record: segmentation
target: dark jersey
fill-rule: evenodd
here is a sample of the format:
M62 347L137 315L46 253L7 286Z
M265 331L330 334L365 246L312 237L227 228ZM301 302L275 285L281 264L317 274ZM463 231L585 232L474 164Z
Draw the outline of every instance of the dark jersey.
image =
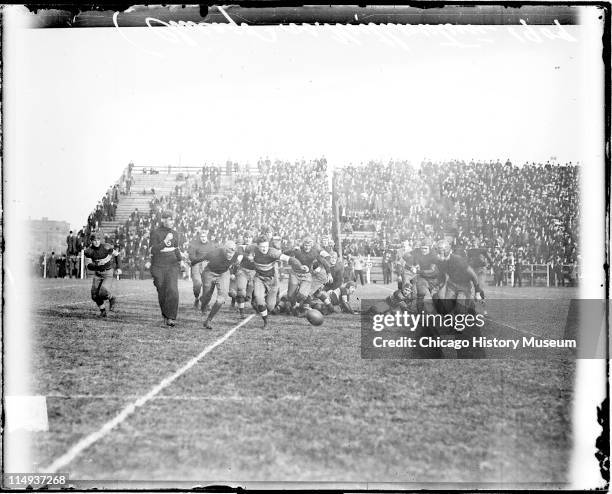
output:
M460 284L468 284L472 279L472 277L468 271L469 267L467 259L452 253L448 259L443 261L439 261L438 267L442 275L448 274L450 281Z
M345 283L341 285L341 286L335 289L328 291L328 295L333 305L340 305L342 301L347 304L350 300L350 296L349 291Z
M217 247L211 242L202 243L200 239L196 238L190 242L188 249L189 258L192 263L196 260L201 258L208 252L213 250Z
M112 268L113 260L116 268L120 268L118 253L111 244L101 243L99 247L96 247L92 245L84 251L85 258L90 258L95 267L94 271L105 271Z
M385 300L388 305L392 308L396 307L403 303L403 304L407 304L410 302L411 298L404 295L403 290L396 290L392 295L388 296Z
M222 274L227 271L228 271L231 265L237 262L239 254L236 252L231 259L227 259L226 251L222 248L218 248L209 252L204 255L202 260L208 261L208 264L206 268L216 274Z
M161 226L160 227L152 231L150 236L150 240L152 259L152 265L157 266L168 266L178 264L181 260L181 254L178 245L179 245L177 231Z
M327 283L324 288L327 290L334 290L340 287L344 282L344 266L342 261L338 260L334 265L330 267L330 272L333 277L333 281Z
M488 263L492 261L488 252L487 249L481 248L476 249L470 249L468 252L468 262L471 267L477 269L481 268L486 267Z
M419 254L411 252L406 252L402 254L401 258L404 262L405 264L404 268L408 269L412 266L416 265L417 261L417 257Z
M255 264L253 261L253 256L252 247L257 247L253 244L248 245L242 245L238 246L237 253L244 255L240 263L240 267L247 270L255 270L256 268ZM248 249L251 252L247 252Z
M264 255L254 243L246 248L245 253L245 257L249 257L252 258L252 263L257 275L265 277L271 277L275 276L275 265L277 260L281 257L282 253L278 250L270 247L267 253Z
M422 254L415 256L415 261L419 268L419 276L426 279L431 280L439 278L438 265L439 259L434 253Z
M325 270L329 272L329 265L320 253L324 252L315 244L308 252L304 252L301 247L297 247L285 253L286 254L297 259L301 264L307 266L311 272L312 271L314 262L318 261L319 264L324 267Z

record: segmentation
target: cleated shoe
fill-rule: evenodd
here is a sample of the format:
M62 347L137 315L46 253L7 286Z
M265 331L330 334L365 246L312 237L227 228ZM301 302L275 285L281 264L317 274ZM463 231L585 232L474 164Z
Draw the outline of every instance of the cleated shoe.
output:
M205 319L207 320L204 323L204 328L207 329L213 329L211 322L209 319Z
M114 296L109 299L109 310L110 312L114 312L116 308L116 299Z
M103 309L100 309L100 312L99 317L104 318L108 317L107 316L107 313L105 308L101 308Z
M166 325L170 327L175 327L176 325L176 324L175 320L171 319L168 318L166 321Z

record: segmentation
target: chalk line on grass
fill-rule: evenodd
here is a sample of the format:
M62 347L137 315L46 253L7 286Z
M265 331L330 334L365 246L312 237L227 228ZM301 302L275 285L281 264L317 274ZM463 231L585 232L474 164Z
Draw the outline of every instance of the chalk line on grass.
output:
M117 415L111 420L106 423L99 429L79 441L64 454L55 460L52 464L39 470L42 472L49 473L55 473L70 463L84 450L105 436L113 429L125 420L140 407L145 404L153 398L161 391L199 362L204 356L231 337L238 329L250 321L256 315L252 314L231 329L220 338L213 343L209 345L201 352L172 374L163 379L147 393L128 405Z

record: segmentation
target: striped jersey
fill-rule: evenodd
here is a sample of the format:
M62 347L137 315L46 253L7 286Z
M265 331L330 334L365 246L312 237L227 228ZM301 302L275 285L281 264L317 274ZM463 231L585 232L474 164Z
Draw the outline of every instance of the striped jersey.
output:
M263 254L259 249L256 244L253 244L248 246L245 250L244 258L248 258L254 267L248 269L254 269L259 276L267 277L271 277L275 276L275 265L282 255L281 251L274 248L270 247L267 253Z
M111 268L114 259L116 269L119 268L119 255L112 245L105 243L101 243L99 247L91 246L85 250L84 254L86 258L89 258L95 266L95 271L105 271Z

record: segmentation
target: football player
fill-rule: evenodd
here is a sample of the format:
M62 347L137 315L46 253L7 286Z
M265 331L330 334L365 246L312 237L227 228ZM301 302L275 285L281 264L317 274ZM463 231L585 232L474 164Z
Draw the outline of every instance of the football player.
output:
M341 312L349 314L355 314L355 312L350 305L351 296L356 292L356 283L351 281L343 284L338 288L327 290L321 289L314 295L322 302L323 306L321 312L325 315L335 313L335 307L340 307Z
M419 312L424 310L429 313L435 313L433 295L438 292L440 277L438 266L439 258L435 253L430 251L430 247L425 241L421 246L420 252L415 253L414 259L417 267L417 275L415 284L417 300L417 309Z
M493 265L493 260L487 248L475 248L468 250L468 263L472 268L476 274L478 279L478 286L484 286L486 282L487 267ZM484 306L484 300L481 298L481 303L483 307L483 313L486 317L487 312ZM475 291L472 298L477 299Z
M407 311L414 312L416 309L414 302L416 293L413 283L407 283L402 288L395 291L385 299L369 307L365 312L372 314L382 314L393 313L401 311Z
M295 258L300 262L300 266L297 270L294 266L290 274L288 288L288 296L292 303L292 312L297 316L308 296L315 292L319 287L323 285L322 280L323 276L320 270L324 270L328 281L331 281L330 268L329 264L326 258L329 258L329 254L314 243L311 236L305 236L302 240L301 245L284 253L287 255ZM316 274L316 278L313 279L313 268L321 268Z
M91 289L91 298L97 305L100 311L100 317L107 317L107 313L105 307L105 301L109 300L109 310L114 312L116 305L116 300L111 291L113 280L113 264L118 271L120 268L119 252L112 245L102 242L99 235L93 234L90 236L91 246L84 251L84 256L91 261L87 265L88 269L94 271L94 274Z
M336 289L340 287L344 282L344 264L342 261L338 262L338 254L334 251L332 251L329 256L330 272L332 276L332 281L328 281L323 288L327 291Z
M485 298L484 291L480 285L477 275L469 265L466 259L451 252L450 244L445 240L441 240L436 245L436 253L439 259L438 266L440 273L444 280L444 285L442 285L438 292L438 297L441 301L444 312L449 313L455 311L458 313L465 313L469 311L475 311L472 295L472 284L475 293L480 295L481 299Z
M202 273L205 266L203 262L195 263L193 262L215 248L213 244L209 242L209 230L204 228L196 232L196 237L189 243L188 250L189 259L191 263L191 274L194 298L194 308L198 310L202 286Z
M242 256L241 260L237 269L235 277L236 293L236 300L239 312L241 318L244 318L245 303L252 298L254 285L255 267L252 254L247 254L246 250L251 247L253 240L253 236L250 231L246 231L243 237L245 243L239 246L238 251Z
M262 318L264 323L263 329L268 329L268 312L274 310L277 304L278 286L278 279L275 266L277 261L287 262L296 270L301 270L301 263L294 257L283 254L281 251L274 248L270 248L269 241L266 236L262 236L257 239L256 244L248 247L245 252L245 256L250 258L254 266L255 272L253 284L253 301L252 305Z
M225 243L223 247L215 249L206 253L200 258L196 259L196 262L208 261L203 273L203 292L201 298L202 315L206 313L205 309L208 305L212 297L215 287L217 288L217 297L215 302L212 307L208 316L204 322L204 327L208 329L212 329L212 320L225 302L228 295L230 279L230 267L240 262L242 256L236 252L236 243L230 240Z

